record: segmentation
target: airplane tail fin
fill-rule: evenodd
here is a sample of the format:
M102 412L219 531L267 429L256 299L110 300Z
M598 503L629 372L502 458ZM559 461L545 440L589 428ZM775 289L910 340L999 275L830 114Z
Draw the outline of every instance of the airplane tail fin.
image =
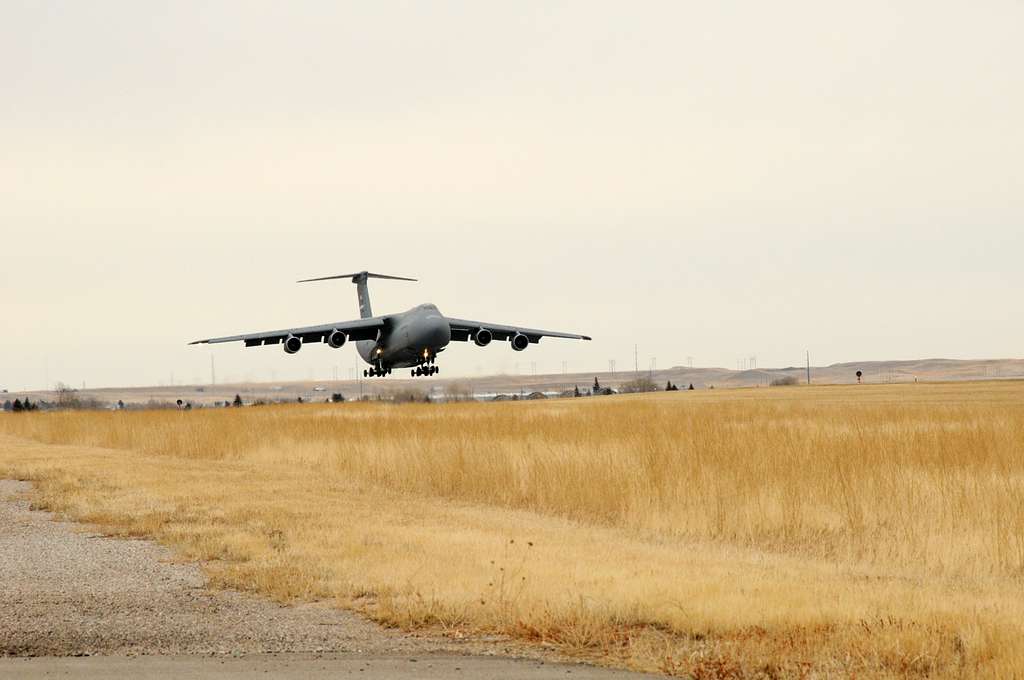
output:
M297 282L311 282L338 279L349 279L357 285L357 289L359 304L361 318L373 317L367 282L369 278L373 278L408 281L417 281L417 279L373 273L365 271L356 273L336 275L300 280Z

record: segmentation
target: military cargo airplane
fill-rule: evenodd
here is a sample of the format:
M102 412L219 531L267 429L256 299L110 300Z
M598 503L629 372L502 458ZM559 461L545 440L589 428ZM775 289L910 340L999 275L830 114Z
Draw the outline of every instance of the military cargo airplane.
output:
M245 347L282 344L286 354L295 354L307 343L325 343L332 348L341 348L348 341L354 341L360 355L371 367L363 372L365 377L388 376L394 368L410 368L413 377L437 375L436 357L452 341L472 341L479 347L487 346L492 340L508 341L513 350L522 351L546 337L591 340L589 336L445 317L434 304L422 304L401 313L373 316L367 283L370 278L412 281L417 279L363 272L301 280L297 283L349 278L357 287L360 319L312 326L197 340L188 344L244 342Z

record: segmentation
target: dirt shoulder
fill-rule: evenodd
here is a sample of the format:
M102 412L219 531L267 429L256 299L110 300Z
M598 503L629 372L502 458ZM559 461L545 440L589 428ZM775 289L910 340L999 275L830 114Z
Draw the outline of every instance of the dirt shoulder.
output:
M128 674L139 678L172 670L179 676L216 677L218 672L266 670L306 677L320 669L351 670L377 668L386 677L444 677L458 667L470 677L564 677L567 670L586 671L588 677L640 677L579 666L558 666L537 661L477 657L518 652L495 643L415 637L383 628L347 612L323 605L283 606L253 595L209 589L198 565L176 561L169 550L151 541L112 539L30 507L28 483L0 480L0 612L0 661L0 677L38 675L69 670L82 677ZM96 656L119 657L102 660L65 658ZM51 657L43 660L9 657Z
M83 680L105 680L109 678L128 677L139 680L162 680L169 677L191 680L232 680L259 675L286 680L312 680L343 677L357 677L361 680L391 680L403 678L421 680L539 680L583 678L597 680L642 677L604 669L548 663L536 660L473 656L427 655L400 657L382 657L367 655L335 654L284 653L238 657L183 656L133 657L90 657L0 658L0 679L24 680L28 678L73 677Z

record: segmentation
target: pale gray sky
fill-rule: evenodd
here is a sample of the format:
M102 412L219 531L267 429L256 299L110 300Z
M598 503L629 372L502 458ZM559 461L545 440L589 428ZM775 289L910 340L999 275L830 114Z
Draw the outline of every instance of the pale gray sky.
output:
M376 282L370 287L378 314L431 300L449 315L590 333L594 343L548 340L518 355L502 343L483 349L455 343L440 362L448 373L537 372L605 369L609 357L630 368L637 342L642 363L736 366L737 358L756 354L761 366L799 364L806 346L817 364L858 359L1023 356L1024 248L1024 5L1018 2L692 2L131 2L49 3L8 0L0 6L0 349L0 388L32 388L59 381L97 386L207 380L212 352L222 379L323 378L356 366L354 348L309 347L293 357L275 349L185 347L193 338L358 317L351 283L293 284L294 279L363 269L419 277L421 283Z

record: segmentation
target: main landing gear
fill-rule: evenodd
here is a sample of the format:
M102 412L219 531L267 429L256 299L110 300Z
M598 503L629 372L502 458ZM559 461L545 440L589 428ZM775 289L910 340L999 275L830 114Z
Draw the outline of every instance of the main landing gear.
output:
M382 377L392 374L392 369L390 368L375 367L363 371L365 377Z
M439 372L439 368L435 365L431 365L427 366L422 366L415 369L411 371L411 376L415 377L424 376L428 376L436 374Z

